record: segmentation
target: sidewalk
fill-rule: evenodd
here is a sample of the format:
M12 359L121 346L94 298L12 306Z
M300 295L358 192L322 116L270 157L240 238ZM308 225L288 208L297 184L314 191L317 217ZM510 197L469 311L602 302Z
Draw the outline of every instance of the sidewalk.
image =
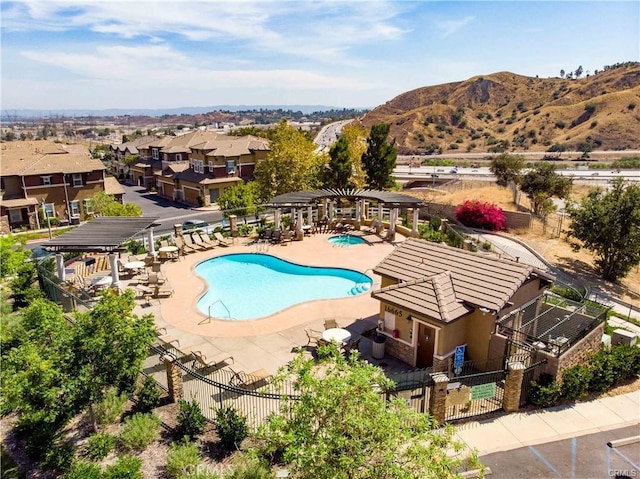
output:
M506 451L526 446L549 442L630 426L637 425L640 435L640 389L629 393L604 397L591 401L526 412L507 414L490 419L467 422L456 427L456 437L470 449L476 449L479 456L497 452Z

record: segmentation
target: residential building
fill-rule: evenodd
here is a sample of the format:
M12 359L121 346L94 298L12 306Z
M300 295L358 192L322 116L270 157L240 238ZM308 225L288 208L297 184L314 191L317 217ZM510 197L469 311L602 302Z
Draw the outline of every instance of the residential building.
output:
M113 144L110 146L111 158L111 166L110 170L116 177L127 180L132 179L130 168L130 164L125 159L129 157L139 156L138 146L144 145L157 140L159 138L152 136L144 136L128 142L117 144Z
M405 241L372 270L381 277L381 288L371 293L380 303L379 332L386 336L386 353L417 367L437 367L448 362L458 346L464 346L465 360L482 361L490 358L490 343L498 318L542 296L543 291L555 279L550 274L523 263L502 259L493 254L481 254L419 239L410 238Z
M45 140L5 142L1 144L2 166L0 173L2 200L0 207L1 227L3 231L24 227L34 229L42 226L42 220L48 217L56 222L78 223L92 213L88 200L95 193L105 191L105 167L101 160L91 158L86 147L79 145L65 145Z

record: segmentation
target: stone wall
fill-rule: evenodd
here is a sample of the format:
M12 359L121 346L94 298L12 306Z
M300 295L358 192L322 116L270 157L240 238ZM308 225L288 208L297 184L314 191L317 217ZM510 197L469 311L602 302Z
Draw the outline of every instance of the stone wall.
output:
M414 365L414 348L406 343L399 341L391 337L387 336L385 347L385 353L402 361L410 365Z
M601 346L602 336L604 332L605 323L603 322L587 335L570 348L570 349L558 358L556 376L557 374L557 380L561 380L562 372L567 369L579 364L584 364L588 356L600 350Z

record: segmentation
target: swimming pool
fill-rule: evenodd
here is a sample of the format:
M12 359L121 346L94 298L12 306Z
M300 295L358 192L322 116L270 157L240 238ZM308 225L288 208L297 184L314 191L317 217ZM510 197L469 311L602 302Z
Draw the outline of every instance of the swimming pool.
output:
M364 239L358 236L348 235L336 235L328 238L327 240L332 244L338 246L345 246L363 244L367 242Z
M237 320L254 319L270 315L294 305L313 300L343 298L361 294L371 289L372 279L363 273L348 269L306 266L292 263L270 255L253 253L243 253L220 256L199 263L194 271L208 282L208 290L199 300L197 304L199 311L206 315L218 318Z

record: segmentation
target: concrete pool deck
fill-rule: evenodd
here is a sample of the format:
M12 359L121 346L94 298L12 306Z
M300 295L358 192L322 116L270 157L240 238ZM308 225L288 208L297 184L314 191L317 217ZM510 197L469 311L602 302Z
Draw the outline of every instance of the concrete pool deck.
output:
M336 319L341 326L359 334L376 326L379 312L379 302L373 299L368 292L353 297L314 301L296 305L267 317L253 320L234 320L210 319L198 310L197 301L206 289L204 280L195 273L194 268L200 262L210 258L233 253L266 253L297 264L316 266L348 268L368 274L374 281L372 289L380 286L380 278L372 273L371 269L393 250L395 246L376 235L364 232L359 233L366 240L367 244L342 247L331 245L327 240L332 234L317 234L305 237L303 241L294 241L281 245L270 245L267 249L244 238L238 239L236 245L188 254L177 261L163 263L162 271L174 293L171 297L151 301L151 307L140 306L139 314L153 313L159 326L165 327L169 335L177 339L181 350L200 350L210 357L224 353L234 357L234 370L249 371L262 368L274 373L294 357L296 349L307 344L305 329L310 328L322 331L324 319ZM399 362L396 366L394 358L385 358L384 363L394 369L407 369ZM399 234L395 244L404 240ZM252 301L249 293L246 301Z

